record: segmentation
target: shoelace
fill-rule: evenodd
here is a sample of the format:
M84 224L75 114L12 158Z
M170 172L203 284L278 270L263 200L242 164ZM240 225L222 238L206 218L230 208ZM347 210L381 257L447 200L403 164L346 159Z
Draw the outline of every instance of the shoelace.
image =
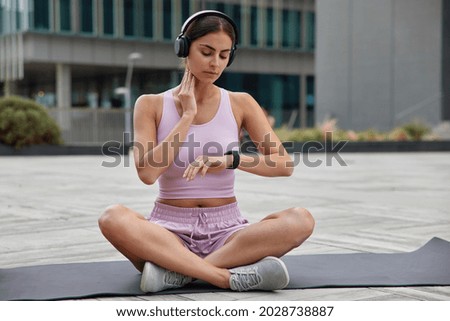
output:
M176 272L171 271L167 271L164 275L164 283L168 284L168 285L180 287L185 285L191 281L191 278L189 277Z
M232 288L238 291L247 291L252 289L261 283L262 278L255 267L254 269L241 271L237 270L237 271L233 270L232 273L230 282Z

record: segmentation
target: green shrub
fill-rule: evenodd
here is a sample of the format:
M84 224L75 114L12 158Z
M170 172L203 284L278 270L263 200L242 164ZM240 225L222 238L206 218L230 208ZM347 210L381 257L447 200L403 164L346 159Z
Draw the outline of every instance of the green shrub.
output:
M4 98L0 98L0 142L18 148L29 145L40 144L51 144L53 145L62 144L61 131L57 124L48 114L44 107L29 99L12 96Z
M358 141L382 141L386 139L386 135L381 133L374 129L369 129L367 130L358 132L357 134L358 136Z
M395 128L390 132L388 134L388 139L394 141L408 141L410 140L410 136L407 131L402 128L397 128L399 127Z
M418 121L415 121L393 129L389 132L381 132L374 129L369 129L357 132L350 130L345 130L339 129L336 125L336 120L332 119L325 122L318 127L312 128L301 128L289 129L286 127L282 127L275 129L275 131L281 141L299 141L299 142L332 140L337 141L405 141L429 139L426 135L430 133L431 130L426 126Z
M418 121L414 121L412 122L401 126L401 129L405 131L410 138L417 141L422 140L423 137L430 132L430 128L423 124Z
M309 141L323 141L323 135L322 131L318 128L293 129L289 130L289 129L285 127L275 129L275 131L280 140L285 142L292 141L306 142Z
M331 138L332 138L333 141L342 141L353 140L349 132L341 129L337 129L332 132L333 133Z

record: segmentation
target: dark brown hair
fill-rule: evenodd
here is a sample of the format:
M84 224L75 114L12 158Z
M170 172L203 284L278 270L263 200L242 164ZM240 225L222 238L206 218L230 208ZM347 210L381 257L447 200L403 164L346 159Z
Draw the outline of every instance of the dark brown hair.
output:
M209 33L223 31L230 37L234 46L236 41L236 37L233 26L224 18L218 16L214 16L210 15L210 16L201 17L192 22L186 30L185 35L191 42Z

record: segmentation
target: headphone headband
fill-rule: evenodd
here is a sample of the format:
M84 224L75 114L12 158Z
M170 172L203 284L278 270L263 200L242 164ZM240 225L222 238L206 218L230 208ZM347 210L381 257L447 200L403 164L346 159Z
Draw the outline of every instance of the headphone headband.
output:
M213 10L204 10L196 13L192 15L186 20L182 26L180 35L176 39L174 45L175 54L179 57L187 57L189 53L189 49L191 40L186 36L184 35L190 25L196 20L202 17L207 16L217 16L226 20L230 23L233 29L235 38L231 50L227 66L230 66L234 59L236 50L236 45L238 42L238 30L236 25L232 19L227 15L219 11Z
M207 16L217 16L223 18L229 22L232 26L234 31L235 36L234 45L238 44L238 30L237 26L233 20L227 15L219 11L213 10L204 10L193 14L186 20L182 26L180 35L177 37L183 36L190 24L191 24L196 20L202 17Z

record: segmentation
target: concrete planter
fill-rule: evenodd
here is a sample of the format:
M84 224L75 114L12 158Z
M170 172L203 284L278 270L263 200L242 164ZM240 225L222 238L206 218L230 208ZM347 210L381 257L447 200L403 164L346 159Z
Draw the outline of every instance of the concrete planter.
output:
M283 142L284 146L289 153L304 153L308 152L312 153L319 152L335 153L342 152L431 152L450 151L450 140L445 140L441 141L416 141L398 142L394 141L372 142L351 142L347 141L325 142ZM129 149L125 147L121 144L117 142L98 146L80 146L58 145L38 145L28 146L21 149L15 149L7 145L0 144L0 156L36 156L69 155L128 155ZM255 146L249 142L241 146L241 152L256 152Z
M111 143L100 146L81 146L59 145L37 145L27 146L20 149L16 149L8 145L0 144L0 156L50 156L73 155L128 155L128 148L124 148L122 144L116 143Z
M444 140L442 141L407 141L403 142L397 141L367 142L358 142L342 141L324 142L314 141L306 142L284 142L283 144L289 153L324 152L332 153L345 152L415 152L450 151L450 140ZM243 152L253 152L256 150L253 144L245 144L241 147Z
M450 141L410 141L400 142L394 141L372 142L351 142L339 141L337 142L314 142L300 143L298 142L287 144L287 150L290 152L363 152L415 152L438 151L450 151Z

